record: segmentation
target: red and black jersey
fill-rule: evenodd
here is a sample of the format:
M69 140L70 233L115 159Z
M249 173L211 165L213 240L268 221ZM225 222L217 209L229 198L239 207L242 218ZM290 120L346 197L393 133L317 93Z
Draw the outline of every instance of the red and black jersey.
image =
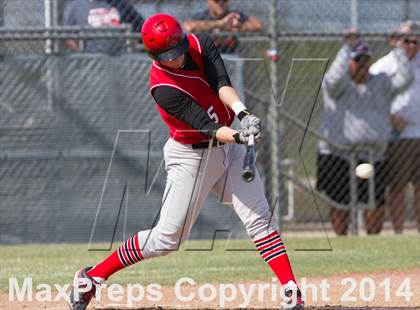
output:
M200 106L214 122L224 126L230 126L235 115L233 111L224 105L215 91L210 85L206 76L202 56L202 47L199 40L195 35L189 34L188 36L190 47L187 53L197 65L196 70L172 69L164 67L157 62L153 62L150 77L150 86L152 94L157 87L169 87L178 90L193 100L196 104ZM192 144L208 140L210 138L182 120L169 113L157 102L157 108L166 124L168 125L171 137L181 143L188 144Z

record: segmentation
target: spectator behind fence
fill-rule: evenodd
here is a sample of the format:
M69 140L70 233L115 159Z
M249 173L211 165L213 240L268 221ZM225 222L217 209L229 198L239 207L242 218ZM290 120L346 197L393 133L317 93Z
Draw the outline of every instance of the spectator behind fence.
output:
M420 51L419 36L410 35L410 33L420 33L420 23L409 21L403 23L397 31L402 35L403 48L410 61L414 73L415 79L408 89L394 98L391 107L391 118L394 131L393 140L390 144L388 155L390 170L390 180L389 203L391 219L396 233L402 233L405 216L405 191L409 183L412 183L414 188L414 199L413 204L416 215L417 227L420 233ZM394 75L399 69L399 65L397 57L393 49L392 51L372 65L370 72L374 74L384 73L390 76ZM395 41L390 41L391 47Z
M75 0L67 3L64 10L64 24L70 26L110 27L117 27L124 23L130 23L134 32L139 32L142 26L144 19L127 0ZM78 40L66 40L65 45L70 51L77 52L103 53L114 54L124 51L126 44L125 39L96 39L94 40L85 40L83 48Z
M189 19L185 21L184 26L185 30L189 32L213 32L213 40L221 53L234 53L238 44L238 40L236 36L218 36L217 33L222 31L229 32L254 32L262 30L262 24L260 20L253 16L248 16L241 12L236 10L230 10L228 0L207 0L208 9L201 11L194 15Z
M367 44L360 42L355 34L350 34L345 37L344 43L327 72L324 79L322 87L324 98L324 112L321 124L321 132L329 141L355 149L359 146L369 144L372 148L373 161L375 166L375 210L364 210L367 234L375 234L381 232L385 210L385 189L387 185L387 165L384 159L391 128L389 108L394 97L406 89L411 83L413 76L409 61L404 52L401 48L396 48L394 52L398 63L398 69L393 77L384 74L374 75L369 74L369 70L371 54ZM350 174L355 172L350 170L349 152L339 151L321 139L318 144L317 177L317 190L324 191L334 201L340 204L343 208L332 207L330 211L330 220L337 235L347 235L350 218ZM368 203L368 180L357 180L357 202ZM356 163L369 161L368 153L357 151Z

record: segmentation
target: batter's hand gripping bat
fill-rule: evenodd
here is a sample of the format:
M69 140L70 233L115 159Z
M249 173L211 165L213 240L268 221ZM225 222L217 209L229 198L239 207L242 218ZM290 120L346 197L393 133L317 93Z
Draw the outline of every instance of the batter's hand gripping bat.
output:
M256 159L255 140L254 135L250 135L248 141L246 154L244 160L242 176L243 178L246 182L250 182L254 179L255 173Z

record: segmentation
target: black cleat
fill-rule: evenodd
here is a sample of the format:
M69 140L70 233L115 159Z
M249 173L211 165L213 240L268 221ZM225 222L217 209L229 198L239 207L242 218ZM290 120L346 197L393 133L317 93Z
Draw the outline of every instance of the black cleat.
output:
M86 267L76 273L74 278L73 285L69 294L68 299L68 304L71 310L85 310L88 306L91 300L95 296L96 288L96 283L91 277L87 275L87 271L93 267Z

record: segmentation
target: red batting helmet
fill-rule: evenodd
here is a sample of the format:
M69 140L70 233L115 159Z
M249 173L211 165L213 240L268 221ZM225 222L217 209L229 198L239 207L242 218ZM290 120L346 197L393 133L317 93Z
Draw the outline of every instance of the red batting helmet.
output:
M171 15L158 13L149 17L143 24L141 32L143 43L146 50L153 59L159 61L176 59L187 51L189 47L189 41L179 22Z

